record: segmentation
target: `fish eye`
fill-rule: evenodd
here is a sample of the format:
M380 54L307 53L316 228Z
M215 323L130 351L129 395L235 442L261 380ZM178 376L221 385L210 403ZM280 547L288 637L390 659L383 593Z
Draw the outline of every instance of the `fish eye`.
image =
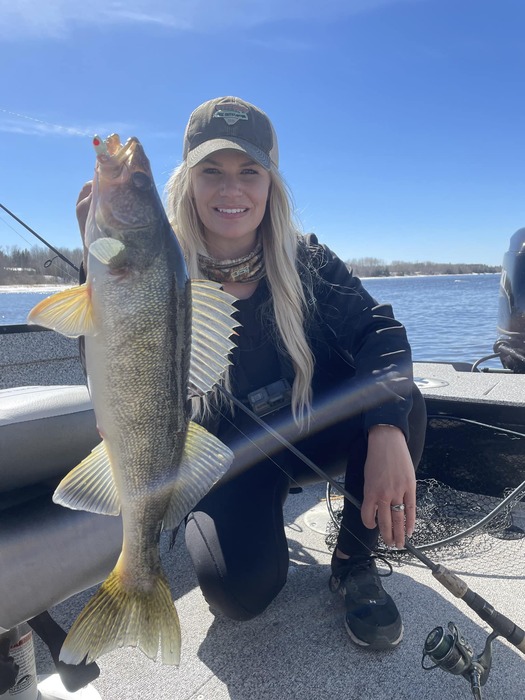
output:
M132 174L131 180L134 186L138 189L144 191L151 189L152 185L152 181L150 177L144 173L140 172L136 172Z

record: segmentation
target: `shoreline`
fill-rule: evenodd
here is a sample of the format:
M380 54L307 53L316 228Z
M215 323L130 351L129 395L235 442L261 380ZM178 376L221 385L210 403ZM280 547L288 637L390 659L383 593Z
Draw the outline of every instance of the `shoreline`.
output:
M424 279L441 277L454 278L460 278L474 276L480 277L493 276L501 276L501 272L489 272L485 273L461 273L447 274L443 273L429 274L410 274L400 275L378 276L373 276L369 277L356 275L360 280L376 280L405 279L422 278Z
M362 276L356 275L359 279L366 280L384 280L414 278L424 278L446 277L453 278L457 277L484 276L500 276L502 272L489 272L485 273L461 273L447 274L443 273L429 274L410 274L382 276ZM32 291L38 292L57 291L68 288L73 287L78 285L72 283L70 284L60 283L54 284L45 283L41 284L27 285L0 284L0 293L4 292L14 293Z
M22 285L0 285L0 293L8 293L41 292L46 293L66 289L75 286L74 284L62 284Z

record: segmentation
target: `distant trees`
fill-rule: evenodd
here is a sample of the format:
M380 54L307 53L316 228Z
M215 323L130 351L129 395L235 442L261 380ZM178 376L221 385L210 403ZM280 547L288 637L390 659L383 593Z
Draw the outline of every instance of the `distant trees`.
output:
M354 274L361 277L383 277L413 275L432 275L445 274L450 275L496 273L501 272L501 266L491 266L482 264L448 263L419 262L393 261L389 263L377 258L367 257L366 258L352 259L346 261L347 266L353 270Z
M0 248L0 285L51 284L77 283L77 276L75 270L48 249L36 245L29 250L14 246L9 248ZM501 271L501 267L478 264L458 264L446 263L393 261L389 263L373 256L345 261L347 265L360 277L382 277L412 275L426 275L447 274L454 275L478 273L496 273ZM61 254L78 266L82 258L82 249L57 248Z
M8 248L0 248L0 285L52 284L77 283L77 274L74 269L54 253L46 248L35 246L30 249L21 249L16 246ZM57 248L61 254L77 266L82 258L82 249Z

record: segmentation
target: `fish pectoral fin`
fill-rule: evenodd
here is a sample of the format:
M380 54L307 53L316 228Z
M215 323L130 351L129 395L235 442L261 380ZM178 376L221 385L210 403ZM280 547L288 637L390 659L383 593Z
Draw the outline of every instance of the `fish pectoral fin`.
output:
M52 500L56 503L74 510L84 510L90 512L107 515L120 515L120 502L111 467L110 459L104 441L101 441L83 461L63 478L54 493Z
M126 253L125 245L121 242L115 239L107 237L103 237L95 240L89 247L89 255L94 255L101 263L114 267L123 264Z
M175 529L182 520L226 472L232 463L234 455L232 451L218 439L198 424L190 422L188 428L184 452L179 466L170 501L163 520L163 530Z
M239 323L233 319L232 315L236 310L233 304L235 297L223 291L220 284L206 280L192 280L191 285L192 307L192 325L189 387L191 392L202 395L210 391L221 379L230 363L229 355L235 343L230 339Z
M179 618L172 599L168 583L163 574L158 575L152 580L148 590L131 587L128 579L124 584L120 571L120 561L93 597L87 604L71 628L65 640L60 653L60 660L68 664L80 664L86 657L86 663L90 663L111 650L125 646L138 647L151 659L155 660L160 649L160 661L164 664L178 665L180 661L181 638Z
M83 335L94 335L95 331L92 306L88 285L84 284L79 286L64 290L41 301L30 311L27 320L29 324L39 325L53 330L65 336L74 338Z

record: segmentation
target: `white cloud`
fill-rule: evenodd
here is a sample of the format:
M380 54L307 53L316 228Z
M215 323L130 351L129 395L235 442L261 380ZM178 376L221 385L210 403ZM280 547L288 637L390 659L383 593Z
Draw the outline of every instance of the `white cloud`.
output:
M7 39L38 37L59 38L66 35L76 27L123 25L128 24L156 25L179 31L205 32L228 28L240 28L247 29L273 21L288 20L331 20L376 9L384 6L409 2L421 2L426 0L312 0L210 0L127 0L123 2L103 0L92 0L88 3L74 0L0 0L0 36Z

